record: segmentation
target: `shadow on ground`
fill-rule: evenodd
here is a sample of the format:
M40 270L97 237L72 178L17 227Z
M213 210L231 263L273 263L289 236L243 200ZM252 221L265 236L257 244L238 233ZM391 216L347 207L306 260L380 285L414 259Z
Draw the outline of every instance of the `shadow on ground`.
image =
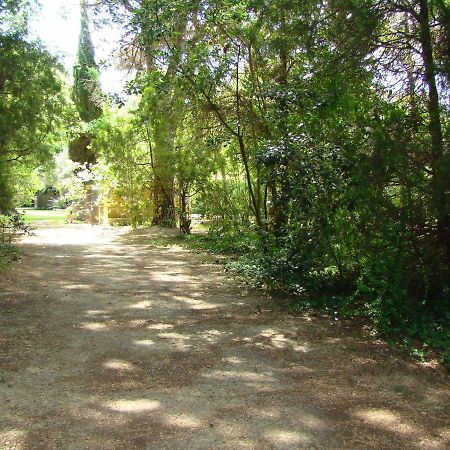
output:
M351 328L319 318L289 316L274 303L225 276L211 258L176 247L151 244L166 237L161 230L132 232L127 229L72 226L54 229L42 229L22 243L26 256L1 278L0 385L0 443L1 449L121 449L125 448L210 449L374 448L381 449L447 448L450 431L448 424L449 384L445 374L435 367L420 366L400 355L393 354L380 343Z

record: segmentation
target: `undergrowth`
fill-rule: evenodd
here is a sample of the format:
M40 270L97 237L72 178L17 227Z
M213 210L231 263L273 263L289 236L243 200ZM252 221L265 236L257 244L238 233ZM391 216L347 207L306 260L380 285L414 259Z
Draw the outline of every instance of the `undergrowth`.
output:
M4 268L9 261L16 260L20 258L20 251L15 244L16 239L21 235L26 234L31 234L31 227L25 223L23 215L15 212L8 214L0 214L0 268Z
M450 307L445 307L448 291L444 293L434 309L420 302L412 302L399 280L395 286L389 285L395 273L384 274L382 270L361 272L349 281L343 282L337 267L331 265L325 268L316 267L306 258L291 253L284 247L262 242L264 238L252 231L235 233L209 233L205 235L189 235L181 237L182 241L190 247L228 256L224 261L225 266L230 270L244 276L251 285L264 288L274 293L288 295L290 299L289 308L293 311L319 310L336 318L360 318L370 325L373 330L391 346L396 346L410 353L412 357L422 362L437 354L441 355L443 364L450 370Z

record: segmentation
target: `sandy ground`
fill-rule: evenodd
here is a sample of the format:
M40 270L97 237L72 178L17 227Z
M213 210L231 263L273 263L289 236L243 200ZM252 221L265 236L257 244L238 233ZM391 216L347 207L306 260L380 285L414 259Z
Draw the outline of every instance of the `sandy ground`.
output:
M124 229L74 225L55 229L43 228L23 242L24 257L0 278L0 449L410 449L449 449L449 378L439 367L421 365L393 351L348 324L306 316L295 317L283 311L282 300L273 301L249 290L237 280L226 276L213 257L176 247L152 245L148 237L158 231L134 232Z

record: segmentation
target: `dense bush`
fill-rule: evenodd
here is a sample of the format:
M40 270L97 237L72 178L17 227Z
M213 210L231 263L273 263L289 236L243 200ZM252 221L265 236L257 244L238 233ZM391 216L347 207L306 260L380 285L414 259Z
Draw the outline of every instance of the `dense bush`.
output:
M23 215L15 213L5 215L0 213L0 266L5 264L8 260L16 260L19 256L19 250L14 243L21 235L30 233L31 231L29 226L24 222Z

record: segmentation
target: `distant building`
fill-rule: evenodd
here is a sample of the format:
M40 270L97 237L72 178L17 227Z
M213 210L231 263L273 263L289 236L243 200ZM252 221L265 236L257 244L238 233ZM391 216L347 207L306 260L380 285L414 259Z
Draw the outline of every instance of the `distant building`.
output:
M53 186L47 186L46 188L36 193L34 204L34 209L50 209L54 207L55 201L59 199L60 195L57 189Z

